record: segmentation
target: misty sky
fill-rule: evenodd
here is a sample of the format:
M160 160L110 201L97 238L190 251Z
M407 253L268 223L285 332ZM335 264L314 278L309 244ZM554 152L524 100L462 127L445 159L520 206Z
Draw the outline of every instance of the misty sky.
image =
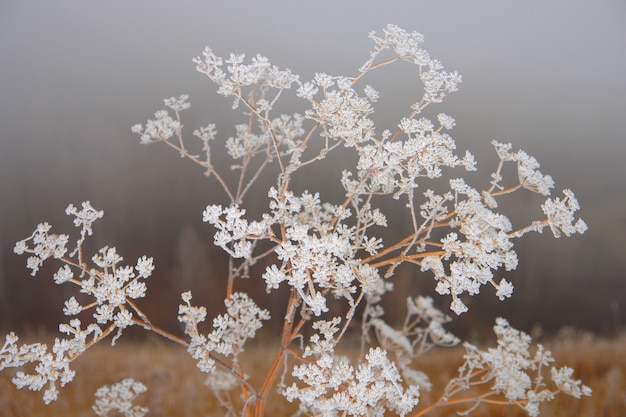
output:
M186 125L196 127L215 121L225 137L233 134L230 101L217 96L210 80L195 71L191 59L209 45L221 56L231 52L261 53L281 68L288 67L307 81L317 72L351 76L368 57L371 41L366 35L391 23L425 34L425 48L450 70L458 70L464 78L459 90L440 109L458 119L453 135L461 149L470 149L481 162L491 162L490 140L510 142L538 158L544 171L556 178L556 189L573 188L583 207L581 214L590 226L589 232L572 243L553 242L564 259L575 257L592 271L605 258L614 263L606 274L624 277L626 236L626 3L620 0L434 1L170 1L148 0L79 1L5 0L0 3L0 260L7 264L14 242L29 235L36 223L57 218L68 204L90 199L113 222L132 222L149 216L138 200L161 201L159 207L178 209L183 193L159 190L159 181L181 185L197 205L189 209L201 224L198 207L210 203L211 188L201 185L202 175L172 153L156 147L140 147L129 126L150 118L162 105L162 98L190 93L192 105ZM416 95L400 76L411 76L411 68L401 67L393 77L381 79L389 93L384 102L410 104ZM124 238L135 231L106 229L106 239ZM579 266L550 266L551 274L570 274ZM197 174L198 181L188 184L180 172ZM626 298L618 295L604 304L620 303ZM19 278L5 270L0 277ZM621 284L616 293L626 293L626 285ZM382 111L382 120L395 120ZM617 307L625 315L626 304Z

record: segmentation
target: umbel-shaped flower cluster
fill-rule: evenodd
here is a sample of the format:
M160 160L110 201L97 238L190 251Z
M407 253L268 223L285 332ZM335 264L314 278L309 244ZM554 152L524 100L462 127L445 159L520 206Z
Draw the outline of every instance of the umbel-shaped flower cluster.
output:
M81 211L70 205L67 211L81 231L75 249L67 254L68 235L53 235L47 222L39 225L31 236L15 245L16 254L30 254L26 264L35 276L43 262L53 257L62 263L54 282L75 285L84 296L68 298L62 311L70 317L91 309L93 321L83 330L77 317L59 328L74 339L57 339L50 354L44 344L17 346L18 338L11 332L0 352L0 368L34 366L34 373L17 372L15 385L44 391L45 402L58 398L57 384L63 386L75 377L69 366L84 351L117 330L113 343L127 326L138 325L183 346L209 377L206 384L230 414L263 416L269 395L277 389L288 402L298 402L298 414L332 416L424 415L433 408L466 403L473 408L483 403L516 405L537 416L540 402L551 400L559 392L579 398L591 392L573 377L570 368L549 368L553 357L540 346L530 355L531 339L499 318L494 326L498 347L483 351L466 343L465 362L436 403L420 409L420 391L433 389L428 375L412 366L415 358L437 348L456 345L461 341L443 327L452 318L435 308L432 297L408 297L406 318L400 329L387 322L381 300L393 291L394 272L401 263L413 264L433 279L436 292L449 298L451 311L458 316L469 309L463 300L490 284L499 300L511 297L514 286L498 272L517 268L514 239L549 228L556 237L584 232L587 225L573 214L579 209L574 193L565 189L563 198L548 198L541 207L545 217L518 228L499 210L498 197L523 189L548 197L555 181L540 171L538 160L507 144L493 142L499 163L482 192L461 178L449 178L449 191L417 190L419 185L458 168L476 171L476 163L469 151L459 156L449 131L455 127L454 118L442 112L429 119L424 110L458 89L460 74L448 71L422 47L423 36L389 25L380 33L369 34L375 44L367 60L351 78L318 73L308 82L288 70L279 69L260 54L247 61L244 55L232 54L225 60L208 48L194 60L197 70L217 85L217 94L233 98L233 110L243 106L245 119L223 143L233 162L230 176L214 166L212 149L219 136L215 123L192 131L200 143L185 144L181 112L190 107L187 95L166 99L154 119L131 127L144 144L162 142L203 168L205 175L215 179L228 204L208 204L201 217L213 228L214 243L229 255L225 312L213 319L212 330L204 334L198 325L206 319L207 308L191 305L192 292L183 292L178 319L183 324L184 337L168 333L151 322L134 301L146 294L145 282L154 269L151 258L141 257L134 266L125 266L115 248L105 247L86 261L82 243L92 232L92 223L103 215L86 202ZM248 340L253 339L270 317L245 291L252 266L262 261L266 268L251 279L262 279L269 294L282 287L289 289L274 359L260 387L251 383L240 359ZM371 118L381 94L369 85L359 83L368 73L400 60L415 65L424 90L415 103L399 112L396 125L380 130ZM338 181L345 194L335 202L322 201L320 193L296 188L293 181L302 169L337 151L354 153L356 165L346 167ZM146 387L129 379L98 391L94 411L101 416L113 409L135 417L147 412L131 403ZM378 235L388 219L379 205L385 198L404 201L409 221L397 240L385 241ZM280 172L267 192L269 207L253 220L246 211L246 196L271 164ZM274 115L274 106L282 95L293 89L306 106L301 113ZM359 332L360 346L345 357L337 353L346 333ZM458 397L478 384L487 387L479 396ZM516 167L517 177L505 180L502 175L504 164ZM550 372L552 387L543 373ZM225 395L237 389L240 395Z

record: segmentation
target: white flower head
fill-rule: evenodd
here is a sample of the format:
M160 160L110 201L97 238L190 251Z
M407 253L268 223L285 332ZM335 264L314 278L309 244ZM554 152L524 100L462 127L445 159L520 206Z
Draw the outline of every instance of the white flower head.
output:
M137 264L135 269L140 277L144 279L150 277L154 269L153 262L153 258L149 257L143 256L137 260Z
M513 286L510 282L504 279L503 278L497 286L496 296L502 301L503 300L507 298L510 298L513 292L514 287Z
M62 283L70 281L73 277L73 273L68 265L64 265L53 275L55 283L60 285Z
M580 207L577 200L574 195L569 189L563 191L565 196L561 199L548 199L541 207L544 213L547 217L548 225L556 238L560 237L562 233L568 236L577 233L583 234L587 229L586 223L580 218L575 221L574 214Z
M180 95L178 98L172 97L162 100L164 101L164 105L173 110L177 112L190 108L190 103L188 102L189 96L187 95Z
M454 118L444 113L439 113L441 114L438 114L437 118L440 124L444 129L449 130L453 129L456 123Z
M82 311L82 307L77 301L73 295L70 299L65 302L65 306L63 310L64 314L69 316L78 314Z

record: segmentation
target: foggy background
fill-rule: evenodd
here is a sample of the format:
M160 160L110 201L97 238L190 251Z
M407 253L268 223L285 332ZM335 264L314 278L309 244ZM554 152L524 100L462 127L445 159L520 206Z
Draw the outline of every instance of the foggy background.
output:
M626 323L626 143L626 5L620 0L502 1L259 1L68 1L60 2L4 0L0 2L0 329L52 330L63 319L62 304L75 289L53 285L52 275L60 266L52 261L33 279L26 268L26 257L12 254L15 242L29 236L39 222L49 221L55 233L73 233L75 229L64 212L67 205L89 200L95 208L104 210L105 217L95 224L91 249L114 245L130 265L141 255L154 256L156 269L148 284L148 295L142 304L156 322L175 330L179 293L192 288L196 304L222 306L225 266L221 250L212 246L212 229L201 221L204 206L225 200L215 182L164 145L141 146L129 127L149 118L162 107L162 98L188 93L193 107L182 114L188 141L194 128L216 122L219 141L234 135L234 124L245 120L230 108L232 101L217 95L215 86L190 61L208 45L221 57L233 52L261 53L281 68L290 68L306 82L317 72L351 76L369 57L371 30L380 31L389 23L426 35L425 48L449 70L458 70L464 78L459 90L433 110L450 114L458 120L453 135L462 154L466 148L476 155L480 173L467 179L480 190L497 162L490 140L509 142L535 156L556 182L554 197L564 188L574 189L589 229L584 235L555 240L549 232L516 241L520 264L517 271L499 274L515 283L513 299L500 303L487 286L457 323L459 329L490 327L497 316L506 316L512 324L528 331L541 324L547 333L566 326L612 335ZM383 98L375 116L379 130L391 128L420 95L414 67L402 64L384 69L364 81L380 90ZM431 276L406 267L399 272L398 282L403 294L432 294L435 283ZM510 208L514 225L533 216L543 199L522 191L515 194ZM335 157L330 168L320 172L320 184L337 183L342 160ZM438 304L446 309L450 299L435 295ZM251 207L261 208L265 200L252 198ZM396 113L384 113L388 103Z

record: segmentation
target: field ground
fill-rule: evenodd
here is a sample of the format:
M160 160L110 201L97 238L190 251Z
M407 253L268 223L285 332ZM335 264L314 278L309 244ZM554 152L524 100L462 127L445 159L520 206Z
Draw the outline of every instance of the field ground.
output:
M142 344L120 343L113 348L105 344L94 347L75 362L73 367L77 372L76 379L61 390L59 400L48 406L44 405L41 394L15 388L11 382L12 373L6 370L0 373L0 416L5 417L41 417L46 416L95 417L91 407L97 387L117 382L127 376L143 382L148 388L147 393L141 395L135 403L150 407L149 417L193 417L216 416L224 414L209 390L203 386L204 377L183 348L159 342L146 342ZM555 340L544 343L553 353L559 366L566 365L575 369L575 375L593 389L593 396L577 400L561 395L540 409L542 416L611 417L626 417L626 337L611 339L595 339L588 336ZM434 396L455 372L461 362L462 350L454 348L426 354L423 364L418 364L419 368L431 376L434 386L432 399L428 392L423 392L417 411L434 400ZM251 380L256 386L273 357L273 351L267 346L252 347L246 352L252 363L260 365L258 375L251 375ZM489 407L483 404L470 415L480 417L514 417L527 415L518 407ZM284 401L269 401L266 412L268 416L290 415L295 409ZM434 410L429 416L455 416L460 409L444 407Z

